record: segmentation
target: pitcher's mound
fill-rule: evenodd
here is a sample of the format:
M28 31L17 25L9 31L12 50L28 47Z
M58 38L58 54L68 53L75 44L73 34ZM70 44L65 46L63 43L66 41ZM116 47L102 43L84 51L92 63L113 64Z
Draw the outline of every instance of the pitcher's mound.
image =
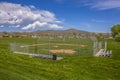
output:
M56 50L50 50L51 53L55 54L60 53L73 54L77 51L75 51L70 49L58 49Z

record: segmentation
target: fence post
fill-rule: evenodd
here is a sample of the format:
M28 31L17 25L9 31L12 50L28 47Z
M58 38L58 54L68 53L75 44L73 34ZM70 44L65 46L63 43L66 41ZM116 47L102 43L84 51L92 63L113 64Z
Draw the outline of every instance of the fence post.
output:
M107 42L105 42L104 50L106 51L107 49Z

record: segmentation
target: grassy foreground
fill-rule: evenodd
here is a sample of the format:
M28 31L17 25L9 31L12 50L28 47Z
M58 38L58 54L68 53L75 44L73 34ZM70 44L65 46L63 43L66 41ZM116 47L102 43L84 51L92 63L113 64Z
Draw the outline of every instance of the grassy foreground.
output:
M90 56L86 57L80 56L65 56L64 59L63 59L59 61L46 60L44 59L32 58L28 56L21 55L15 54L11 54L8 49L8 43L14 41L12 42L17 41L19 42L19 39L16 39L0 38L0 80L119 80L120 78L119 73L120 75L120 42L116 42L112 40L107 40L108 44L108 49L110 49L114 52L113 53L111 58L95 57ZM34 40L28 39L21 39L25 42L31 42Z

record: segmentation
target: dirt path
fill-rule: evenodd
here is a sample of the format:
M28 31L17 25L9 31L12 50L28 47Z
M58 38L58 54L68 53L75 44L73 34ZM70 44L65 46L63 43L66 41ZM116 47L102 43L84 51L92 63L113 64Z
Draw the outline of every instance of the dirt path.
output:
M77 51L75 51L71 49L58 49L54 50L50 50L50 52L54 54L61 53L69 54L73 54Z

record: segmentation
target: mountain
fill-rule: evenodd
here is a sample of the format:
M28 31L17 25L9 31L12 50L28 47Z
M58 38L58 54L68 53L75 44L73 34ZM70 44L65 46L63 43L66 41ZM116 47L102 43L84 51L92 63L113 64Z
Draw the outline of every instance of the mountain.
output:
M65 32L72 33L89 33L89 32L81 30L77 30L77 29L72 28L70 29L65 30Z
M32 33L37 34L49 34L62 35L67 35L70 34L68 35L72 34L70 35L77 34L85 34L89 33L89 32L81 30L76 30L78 29L70 28L72 29L62 30L39 30Z

